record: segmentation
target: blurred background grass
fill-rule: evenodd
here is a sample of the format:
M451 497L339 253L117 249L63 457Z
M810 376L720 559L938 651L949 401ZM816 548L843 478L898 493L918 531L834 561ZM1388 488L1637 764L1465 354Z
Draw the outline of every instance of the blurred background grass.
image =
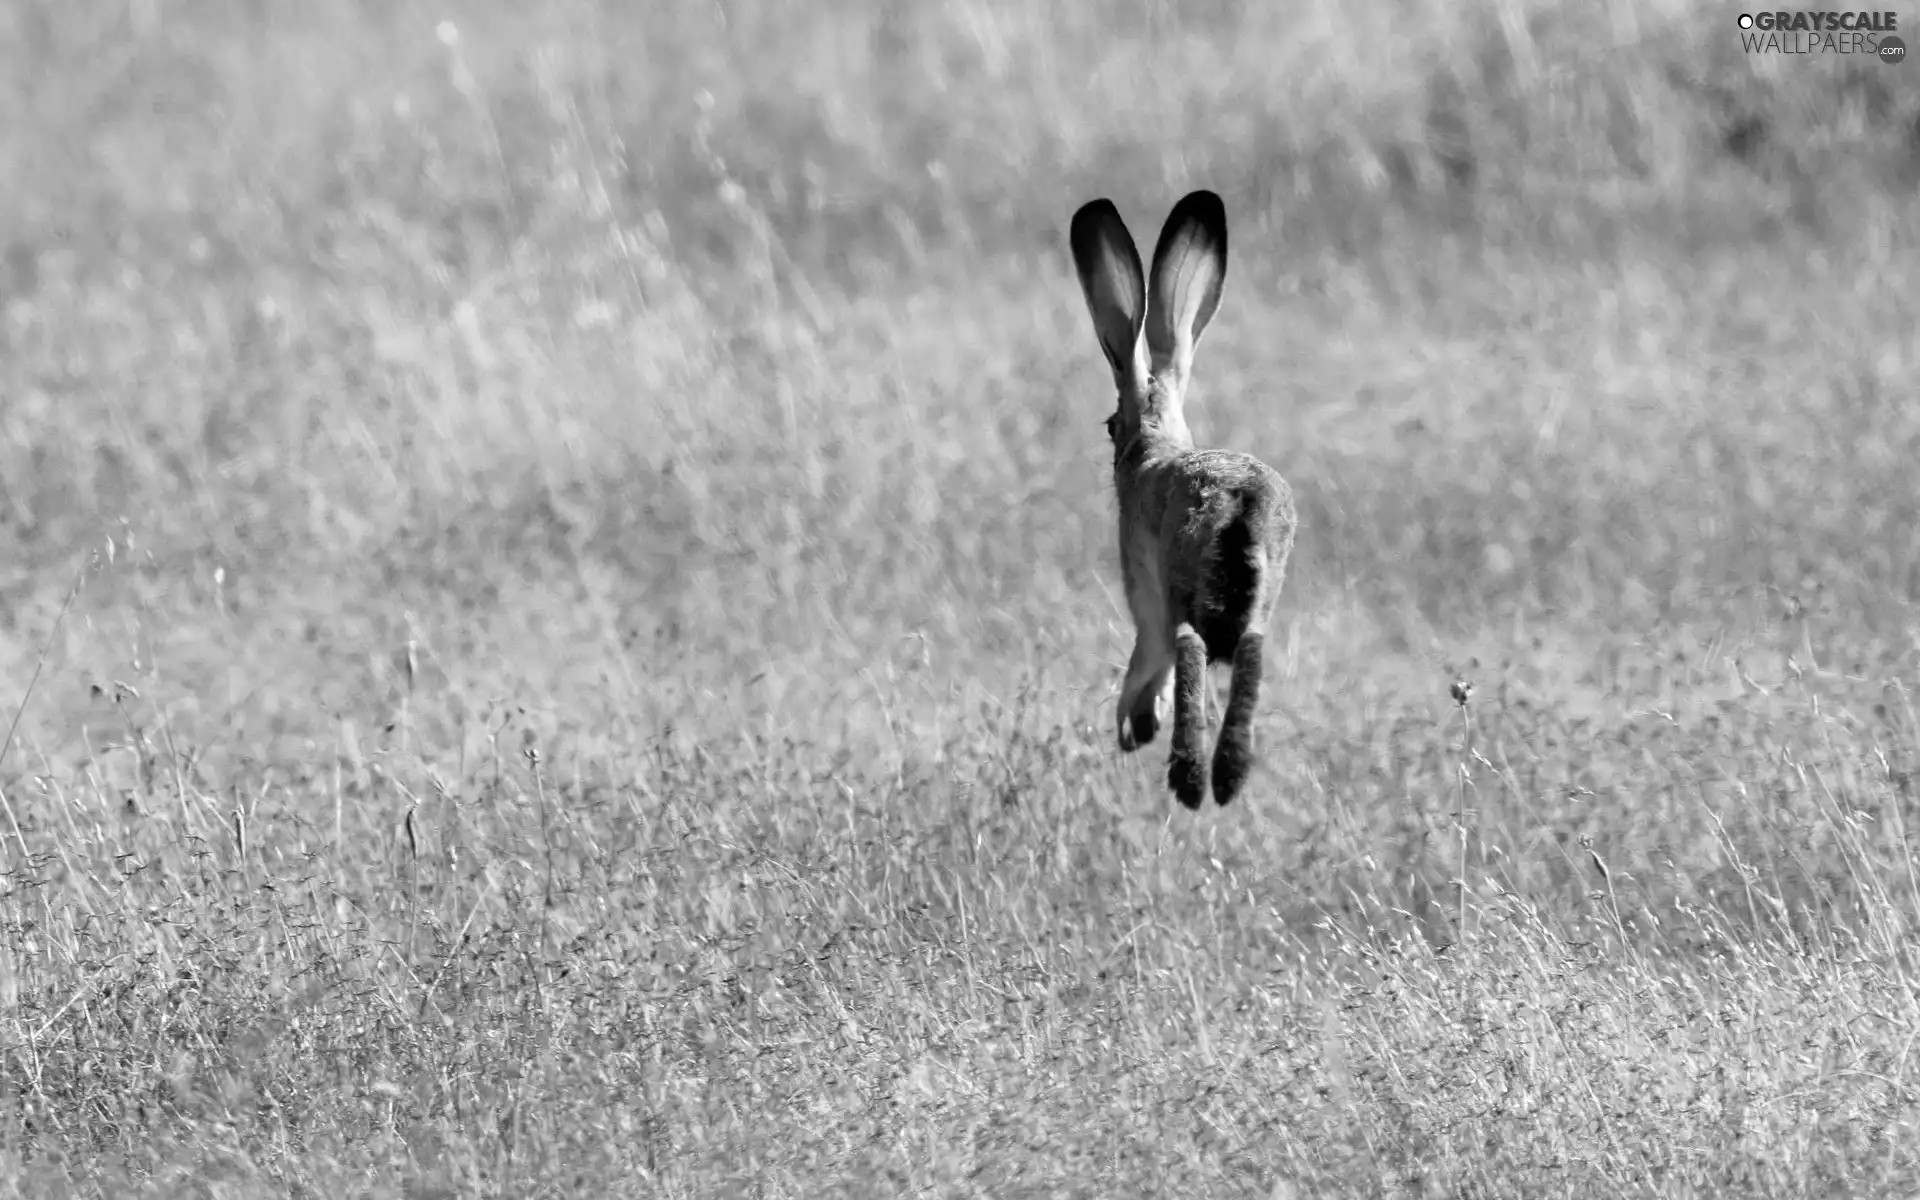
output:
M1283 612L1277 767L1311 794L1350 746L1471 667L1575 714L1629 711L1621 689L1678 672L1713 696L1745 694L1740 660L1876 675L1912 669L1920 588L1914 183L1920 179L1920 97L1902 66L1743 56L1730 11L1669 2L1219 6L1197 16L1161 3L781 5L222 4L137 0L91 7L23 2L5 16L0 457L0 669L19 697L43 649L53 669L27 709L7 770L100 778L100 744L148 746L119 709L132 696L201 786L223 790L290 763L358 762L358 729L444 773L481 752L483 716L506 703L539 713L541 736L608 778L623 747L781 739L869 765L953 763L956 738L996 739L1013 694L1036 681L1043 716L1099 741L1128 630L1114 582L1103 418L1110 401L1061 241L1064 218L1086 196L1115 195L1145 241L1181 190L1220 189L1235 222L1227 309L1206 344L1192 404L1200 440L1251 448L1297 482L1304 522ZM83 566L87 584L56 635L58 606Z
M1643 598L1660 610L1718 589L1820 576L1911 597L1913 408L1893 402L1911 365L1911 194L1920 174L1920 106L1904 72L1865 61L1749 59L1720 10L1676 3L1220 6L1197 18L1162 4L670 5L644 15L609 6L138 3L15 6L5 42L7 379L0 473L13 607L71 564L74 547L119 533L173 564L221 565L237 602L326 571L345 589L483 592L469 573L506 557L548 584L587 565L612 573L688 653L805 643L826 613L900 633L925 596L948 597L946 639L991 643L982 610L1085 593L1106 549L1097 506L1101 388L1060 253L1061 216L1086 195L1113 193L1143 227L1189 185L1221 190L1236 220L1233 303L1198 400L1209 436L1250 440L1308 483L1301 592L1338 582L1370 601L1457 615L1520 600L1582 610ZM1808 337L1832 329L1848 347L1782 355L1759 378L1755 348Z
M1282 744L1378 721L1354 696L1435 697L1469 662L1577 712L1600 711L1634 655L1687 654L1711 691L1740 692L1723 658L1781 653L1865 675L1912 666L1920 589L1914 182L1920 181L1920 95L1902 66L1742 55L1731 11L1653 0L1606 3L1220 5L1195 15L1162 3L786 5L223 4L137 0L89 7L23 2L6 15L0 440L0 676L23 685L43 648L55 669L26 712L10 770L95 771L98 741L127 724L101 696L139 694L211 788L338 755L342 722L447 770L478 751L482 713L504 700L543 713L543 735L617 777L611 754L668 733L705 744L780 737L871 762L944 762L967 713L1041 677L1053 720L1101 731L1128 630L1116 591L1103 419L1110 402L1061 239L1065 218L1087 196L1113 194L1146 241L1172 198L1195 185L1222 191L1235 224L1227 308L1201 359L1193 405L1200 440L1255 450L1297 483L1304 522L1283 612ZM83 563L88 584L56 638L54 614Z
M1732 7L1671 0L1173 4L410 3L19 0L0 21L0 713L49 657L1 774L22 855L139 846L181 881L235 801L255 824L234 858L328 854L328 887L396 929L395 846L446 862L447 962L491 954L533 906L457 876L547 838L547 799L498 799L507 725L570 779L581 828L632 856L578 857L565 919L624 947L646 930L661 972L688 972L760 902L770 945L873 907L908 933L972 911L975 961L1013 968L1033 928L1076 930L1083 987L1125 940L1140 967L1208 928L1220 987L1320 936L1357 961L1374 927L1453 903L1448 814L1465 793L1450 678L1480 680L1490 770L1474 791L1479 864L1544 907L1539 923L1683 950L1859 924L1885 949L1914 927L1904 835L1917 730L1897 686L1920 656L1916 210L1920 165L1920 67L1742 55ZM1226 197L1234 234L1225 305L1200 355L1192 412L1200 441L1256 451L1294 481L1303 516L1263 727L1268 785L1167 863L1139 827L1165 817L1158 755L1114 756L1109 705L1130 632L1116 588L1106 439L1109 388L1064 251L1064 223L1081 200L1111 194L1145 242L1178 194L1204 185ZM244 950L238 1007L288 1005L274 954ZM14 977L52 1029L74 987L53 958ZM752 882L768 853L806 879L846 869L852 900ZM72 877L67 937L162 877L95 894ZM632 827L592 806L605 782L647 798ZM1599 907L1585 851L1637 877ZM110 832L120 801L179 824ZM1886 821L1863 834L1833 803L1829 785ZM864 987L919 952L839 968ZM1135 888L1165 926L1129 930ZM1353 1017L1393 1043L1391 1007ZM1316 920L1356 915L1353 945Z

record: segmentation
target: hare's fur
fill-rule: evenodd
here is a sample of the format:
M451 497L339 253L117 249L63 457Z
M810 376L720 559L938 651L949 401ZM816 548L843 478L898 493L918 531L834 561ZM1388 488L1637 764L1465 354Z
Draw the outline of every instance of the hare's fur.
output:
M1260 688L1265 633L1293 543L1296 516L1290 489L1279 475L1253 456L1227 450L1195 450L1182 410L1195 347L1218 305L1226 264L1225 208L1214 193L1196 190L1174 206L1156 246L1151 276L1144 275L1132 238L1110 200L1093 200L1075 213L1071 228L1072 253L1098 339L1112 369L1119 398L1107 425L1113 445L1123 580L1137 635L1117 711L1119 746L1126 752L1153 740L1170 699L1174 725L1168 784L1183 805L1197 809L1209 788L1220 805L1234 799L1255 760L1250 727ZM1210 699L1207 666L1225 660L1233 665L1228 701L1212 756L1207 753Z

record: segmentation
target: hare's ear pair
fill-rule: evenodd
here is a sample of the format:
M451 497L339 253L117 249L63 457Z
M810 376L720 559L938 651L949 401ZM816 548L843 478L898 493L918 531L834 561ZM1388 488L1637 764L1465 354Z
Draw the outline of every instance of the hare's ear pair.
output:
M1121 386L1144 385L1148 369L1170 386L1176 396L1184 394L1195 347L1218 307L1226 268L1227 232L1224 204L1216 194L1202 189L1185 196L1169 214L1156 246L1151 277L1151 304L1140 260L1127 228L1110 199L1093 200L1077 211L1071 223L1070 243L1078 274L1099 342ZM1142 332L1150 361L1141 363Z

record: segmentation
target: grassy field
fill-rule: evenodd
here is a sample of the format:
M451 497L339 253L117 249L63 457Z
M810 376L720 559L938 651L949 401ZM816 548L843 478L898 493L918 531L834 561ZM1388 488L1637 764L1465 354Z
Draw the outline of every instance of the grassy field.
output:
M644 5L21 0L0 14L0 718L0 1197L625 1195L1890 1196L1920 1192L1920 404L1920 66L1741 55L1732 8L1656 0L1169 5L721 0ZM1227 198L1234 236L1225 302L1200 352L1190 413L1199 440L1258 452L1295 485L1302 531L1270 643L1259 770L1239 804L1188 815L1164 791L1164 742L1122 757L1111 712L1131 633L1119 588L1106 438L1112 392L1063 245L1074 206L1110 194L1145 241L1178 194L1205 185Z

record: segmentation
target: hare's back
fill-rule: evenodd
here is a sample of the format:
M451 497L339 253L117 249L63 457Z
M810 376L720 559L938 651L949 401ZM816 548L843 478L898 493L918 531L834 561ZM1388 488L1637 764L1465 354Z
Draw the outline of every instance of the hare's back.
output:
M1291 531L1293 523L1293 503L1290 487L1277 472L1249 453L1216 449L1194 451L1179 459L1179 469L1190 512L1208 512L1261 514L1263 524L1276 523Z

